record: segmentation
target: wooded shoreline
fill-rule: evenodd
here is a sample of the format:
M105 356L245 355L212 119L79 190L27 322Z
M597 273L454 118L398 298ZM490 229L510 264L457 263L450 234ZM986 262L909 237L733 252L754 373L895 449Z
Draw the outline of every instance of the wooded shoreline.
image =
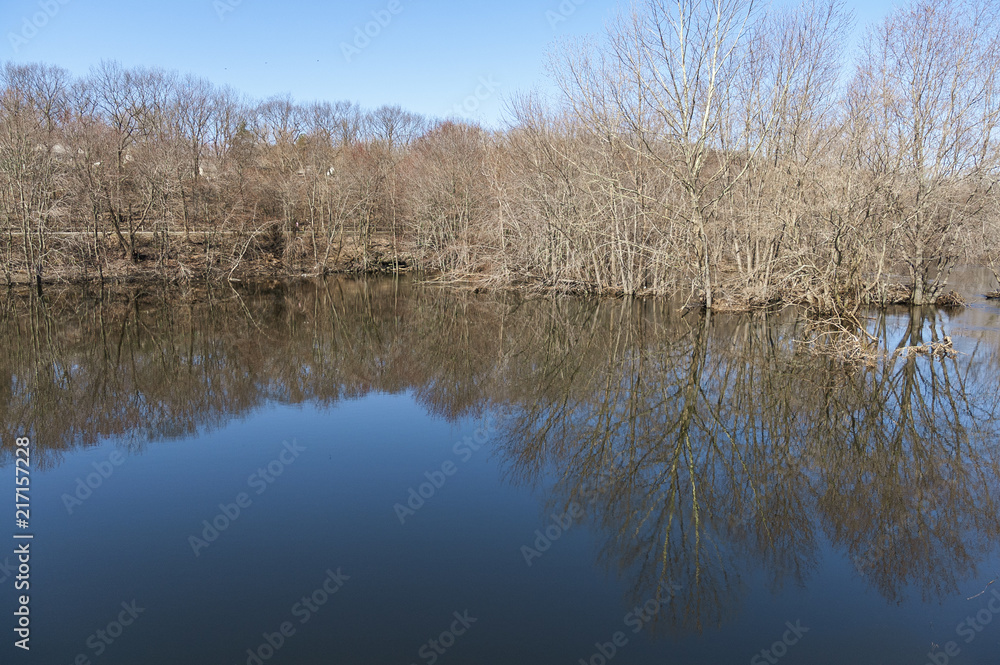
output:
M869 28L859 53L843 49L853 19L836 0L808 0L793 10L765 10L749 0L644 0L613 23L602 43L566 47L553 55L551 70L562 94L555 100L528 93L509 100L509 120L501 130L463 121L428 119L391 106L367 111L349 102L300 104L284 96L257 102L193 76L104 62L79 79L54 66L7 64L0 68L0 283L221 280L416 271L480 289L678 297L709 310L753 309L798 303L823 316L852 317L865 307L892 303L955 304L946 284L955 264L991 265L1000 287L1000 32L988 0L915 0Z

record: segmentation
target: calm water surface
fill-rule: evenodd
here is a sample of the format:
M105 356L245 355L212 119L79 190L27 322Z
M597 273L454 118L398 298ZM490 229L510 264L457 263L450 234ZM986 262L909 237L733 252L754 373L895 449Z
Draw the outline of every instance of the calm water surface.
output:
M997 436L1000 357L1000 309L977 296L989 282L973 271L963 278L972 306L959 312L892 312L871 321L890 349L952 336L960 355L946 359L899 355L874 367L852 367L797 343L814 332L794 316L682 316L664 303L473 296L389 280L341 281L239 289L141 290L98 295L79 291L5 300L0 315L0 497L5 497L0 593L3 622L0 662L43 664L540 664L947 663L996 665L1000 647L1000 545ZM13 439L26 432L33 438L31 652L13 648Z

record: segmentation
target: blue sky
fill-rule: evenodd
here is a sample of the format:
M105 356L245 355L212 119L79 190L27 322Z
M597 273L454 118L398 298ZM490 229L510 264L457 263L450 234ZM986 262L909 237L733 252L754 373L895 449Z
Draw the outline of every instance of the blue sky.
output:
M60 65L79 75L103 59L117 59L127 65L150 65L194 73L259 98L288 93L300 101L348 99L369 107L392 103L431 116L455 115L456 106L467 102L464 115L492 125L501 117L504 99L515 91L549 86L544 72L545 56L555 40L600 33L619 3L614 0L512 0L494 3L447 0L363 0L355 2L328 0L172 0L163 3L132 0L0 0L0 60L37 61ZM892 8L891 0L845 0L862 24L879 18ZM355 37L369 22L370 43ZM487 99L475 100L477 91Z

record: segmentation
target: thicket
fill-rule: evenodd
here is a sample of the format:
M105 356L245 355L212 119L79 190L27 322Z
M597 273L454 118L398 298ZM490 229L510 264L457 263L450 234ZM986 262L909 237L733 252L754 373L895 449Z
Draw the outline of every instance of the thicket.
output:
M166 279L416 269L486 288L538 288L616 294L682 294L712 310L805 302L819 311L848 314L867 304L939 302L953 267L963 259L997 265L1000 258L1000 34L992 0L915 0L866 31L857 53L846 53L853 19L837 0L809 0L793 10L762 9L752 0L644 0L623 12L602 41L559 47L550 66L561 93L555 100L528 93L510 100L508 123L499 131L455 120L430 120L391 106L368 112L349 102L300 104L286 97L255 101L195 77L105 62L80 79L54 66L6 64L0 70L0 268L4 281L121 277L142 269Z

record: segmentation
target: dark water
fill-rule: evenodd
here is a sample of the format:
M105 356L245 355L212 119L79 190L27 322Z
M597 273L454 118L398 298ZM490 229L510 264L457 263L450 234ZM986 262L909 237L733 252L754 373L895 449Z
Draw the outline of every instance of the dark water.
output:
M532 300L466 295L390 281L333 281L271 288L120 291L99 299L82 291L5 301L0 318L1 525L1 663L190 664L631 663L997 663L1000 651L1000 563L998 469L1000 310L978 297L962 312L892 312L871 321L890 349L952 336L961 355L944 359L899 355L874 367L848 365L797 343L814 332L794 315L683 317L662 302ZM14 532L14 438L32 437L31 652L15 649ZM964 276L970 296L990 285L981 273Z

